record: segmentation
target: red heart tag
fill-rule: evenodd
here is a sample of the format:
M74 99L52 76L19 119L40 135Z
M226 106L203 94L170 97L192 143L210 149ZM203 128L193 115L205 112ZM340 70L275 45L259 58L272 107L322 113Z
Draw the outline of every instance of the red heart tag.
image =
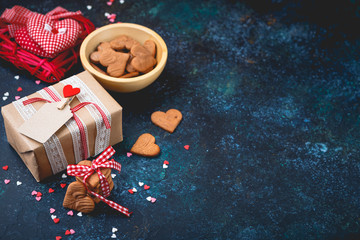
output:
M51 193L55 192L54 191L54 189L50 188L49 188L48 192Z
M63 89L63 94L65 98L68 98L76 95L80 92L80 88L73 88L72 85L66 85Z
M66 186L66 184L64 183L62 183L60 184L61 188L65 188Z
M145 191L146 190L150 189L150 186L149 186L145 184L144 187Z

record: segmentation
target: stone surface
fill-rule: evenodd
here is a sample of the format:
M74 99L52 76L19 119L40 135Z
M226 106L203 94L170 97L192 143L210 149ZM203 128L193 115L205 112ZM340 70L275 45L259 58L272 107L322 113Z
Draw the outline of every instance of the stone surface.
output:
M104 12L117 14L115 21L138 23L154 30L166 41L169 53L167 65L159 79L144 90L130 94L110 93L124 108L123 120L124 142L114 146L116 150L115 159L122 164L122 171L114 180L115 187L110 198L134 212L129 220L103 204L98 204L93 213L79 217L66 215L67 210L61 206L66 189L59 188L60 181L69 184L75 178L62 179L60 174L42 183L36 183L14 150L7 143L4 128L0 128L1 165L9 165L8 171L0 171L0 237L6 239L52 239L56 236L63 236L66 229L75 229L74 239L109 239L112 227L119 228L115 235L121 239L359 239L359 220L360 190L359 186L360 156L359 143L360 135L359 100L360 94L359 39L359 4L348 0L335 3L306 1L248 1L241 3L234 1L129 1L114 1L110 7L102 0L72 1L68 0L22 1L0 1L1 10L19 4L42 14L60 5L69 10L80 10L99 27L110 23ZM36 79L1 60L0 73L0 95L8 91L11 96L0 102L1 106L10 103L16 95L25 96L48 85L44 83L35 84ZM138 156L126 157L136 138L145 131L154 135L161 149L161 155L151 159ZM153 111L165 111L171 108L180 109L184 118L172 135L150 123L150 116ZM57 209L56 215L62 219L57 225L52 222L48 212L51 207ZM140 181L152 187L148 190L139 187L136 194L130 195L127 190L137 186ZM44 193L40 204L30 193L34 190ZM83 71L79 62L69 75ZM158 199L153 205L145 199L149 196ZM165 159L170 163L167 169L161 168ZM48 188L53 188L56 192L49 194ZM11 179L6 186L2 179ZM22 181L22 186L16 186L16 181ZM18 94L17 87L22 87L23 91ZM187 152L183 145L190 145Z

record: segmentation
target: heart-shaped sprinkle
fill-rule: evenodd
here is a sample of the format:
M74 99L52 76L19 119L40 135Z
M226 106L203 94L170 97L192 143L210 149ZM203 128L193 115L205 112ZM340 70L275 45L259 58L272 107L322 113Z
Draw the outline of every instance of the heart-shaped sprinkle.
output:
M17 91L19 92L23 90L21 87L18 87Z
M133 194L134 193L132 189L130 189L127 191L131 194Z
M40 80L36 80L35 82L38 86L39 85L41 81Z
M19 100L20 98L20 96L15 96L15 100Z
M68 230L66 230L65 233L65 235L70 235L72 233Z
M71 210L67 212L67 215L72 216L73 216L73 211Z
M169 163L166 159L163 164L169 165Z
M50 208L50 214L54 213L56 210L54 208Z
M33 190L31 194L32 195L36 195L37 193L37 191Z
M54 189L50 188L49 188L48 192L51 193L55 192L54 191Z
M90 10L92 9L92 6L91 5L87 5L87 9Z
M60 236L56 236L56 240L61 240L63 238Z
M127 157L133 156L132 155L132 153L128 152L127 153Z
M41 197L36 197L35 199L38 201L42 200L41 199Z
M142 182L138 182L139 186L143 186L145 184Z
M112 231L113 233L118 231L118 229L114 227L113 226Z
M121 3L119 4L122 4L126 1L123 0L118 1Z
M42 195L42 193L41 192L37 192L36 196L39 197L43 196Z
M64 173L62 176L63 179L68 177L67 176L65 173Z
M9 92L5 92L4 95L5 96L9 96Z
M5 179L4 182L6 184L10 183L10 180L9 179Z
M107 2L107 5L110 6L112 5L112 2L108 1L110 2Z
M79 212L77 215L77 216L82 217L82 212Z
M115 19L112 19L112 18L108 20L112 23L116 22L115 21Z
M66 183L62 183L60 184L61 188L65 188L66 187Z
M163 163L163 168L166 169L168 168L168 165L164 164Z
M1 168L6 171L8 170L8 165L4 166Z
M8 97L4 96L2 97L3 101L7 100Z
M137 192L137 189L135 188L132 189L133 192Z
M154 203L155 203L157 199L152 197L151 198L151 202Z
M149 186L145 184L144 187L145 191L146 190L150 189L150 186Z
M57 218L57 216L55 215L51 215L52 220L53 219Z
M185 145L184 148L184 149L189 150L189 145Z
M104 15L105 17L109 17L111 15L107 12L105 12Z
M111 236L111 238L116 238L117 236L113 233Z
M15 75L14 77L17 81L19 79L19 75Z
M60 220L59 218L54 218L53 220L56 225Z
M80 88L73 88L72 85L68 85L64 86L63 90L63 94L65 98L67 98L77 95L79 92L80 94Z
M16 182L17 186L21 185L23 183L20 181L18 181Z
M149 195L146 199L147 201L151 201L152 197L150 196Z
M76 232L72 229L70 229L70 233L73 234Z

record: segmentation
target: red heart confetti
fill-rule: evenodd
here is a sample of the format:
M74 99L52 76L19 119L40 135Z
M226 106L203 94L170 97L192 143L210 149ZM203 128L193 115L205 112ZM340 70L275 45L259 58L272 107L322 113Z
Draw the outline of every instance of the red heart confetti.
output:
M132 189L127 190L129 191L129 193L133 194L134 193Z
M63 90L63 94L65 98L68 98L76 95L80 92L80 88L73 88L72 85L67 85L65 86L64 86Z
M53 220L55 224L59 223L60 219L58 218L54 218Z
M61 240L63 238L60 236L56 236L56 240Z
M41 192L37 192L36 196L39 197L43 196L42 195L42 193Z
M48 192L51 193L53 193L55 190L51 188L49 188Z
M163 164L169 165L169 163L166 159Z
M3 169L3 170L7 171L8 169L8 165L2 167Z
M60 184L61 188L65 188L66 187L66 183L62 183Z
M144 187L145 191L146 190L150 189L150 186L149 186L145 184Z
M65 233L65 235L70 235L72 233L68 230L66 230Z
M21 87L18 87L17 91L19 92L23 90Z
M189 145L185 145L184 147L186 150L190 150L189 149L190 146Z

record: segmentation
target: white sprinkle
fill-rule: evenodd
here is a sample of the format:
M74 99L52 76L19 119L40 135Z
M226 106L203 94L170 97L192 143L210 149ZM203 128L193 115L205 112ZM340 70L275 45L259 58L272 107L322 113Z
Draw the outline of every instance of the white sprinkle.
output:
M126 1L123 0L118 1L121 3L119 4L122 4Z
M111 174L111 177L114 178L116 177L116 174Z
M138 186L143 186L145 184L142 182L137 183L140 185Z
M91 5L87 5L87 9L90 10L92 9L92 6Z
M111 236L111 238L116 238L116 235L113 233Z
M51 215L51 218L54 219L58 216L55 215Z
M16 182L17 186L18 186L22 184L22 182L18 181Z
M77 215L77 216L82 217L82 212L79 212Z
M150 196L149 195L146 199L147 201L151 201L152 197Z
M110 15L108 12L105 12L104 16L107 17Z
M8 97L5 96L1 99L3 99L3 101L7 100Z
M15 79L18 80L19 79L19 75L14 76Z
M168 166L167 164L163 164L163 168L165 169L169 167Z
M113 227L112 230L113 233L119 230L117 228Z
M9 96L9 92L5 92L4 95L5 96Z
M64 173L62 176L62 178L67 178L67 175Z
M135 188L132 189L133 192L137 192L137 189Z

